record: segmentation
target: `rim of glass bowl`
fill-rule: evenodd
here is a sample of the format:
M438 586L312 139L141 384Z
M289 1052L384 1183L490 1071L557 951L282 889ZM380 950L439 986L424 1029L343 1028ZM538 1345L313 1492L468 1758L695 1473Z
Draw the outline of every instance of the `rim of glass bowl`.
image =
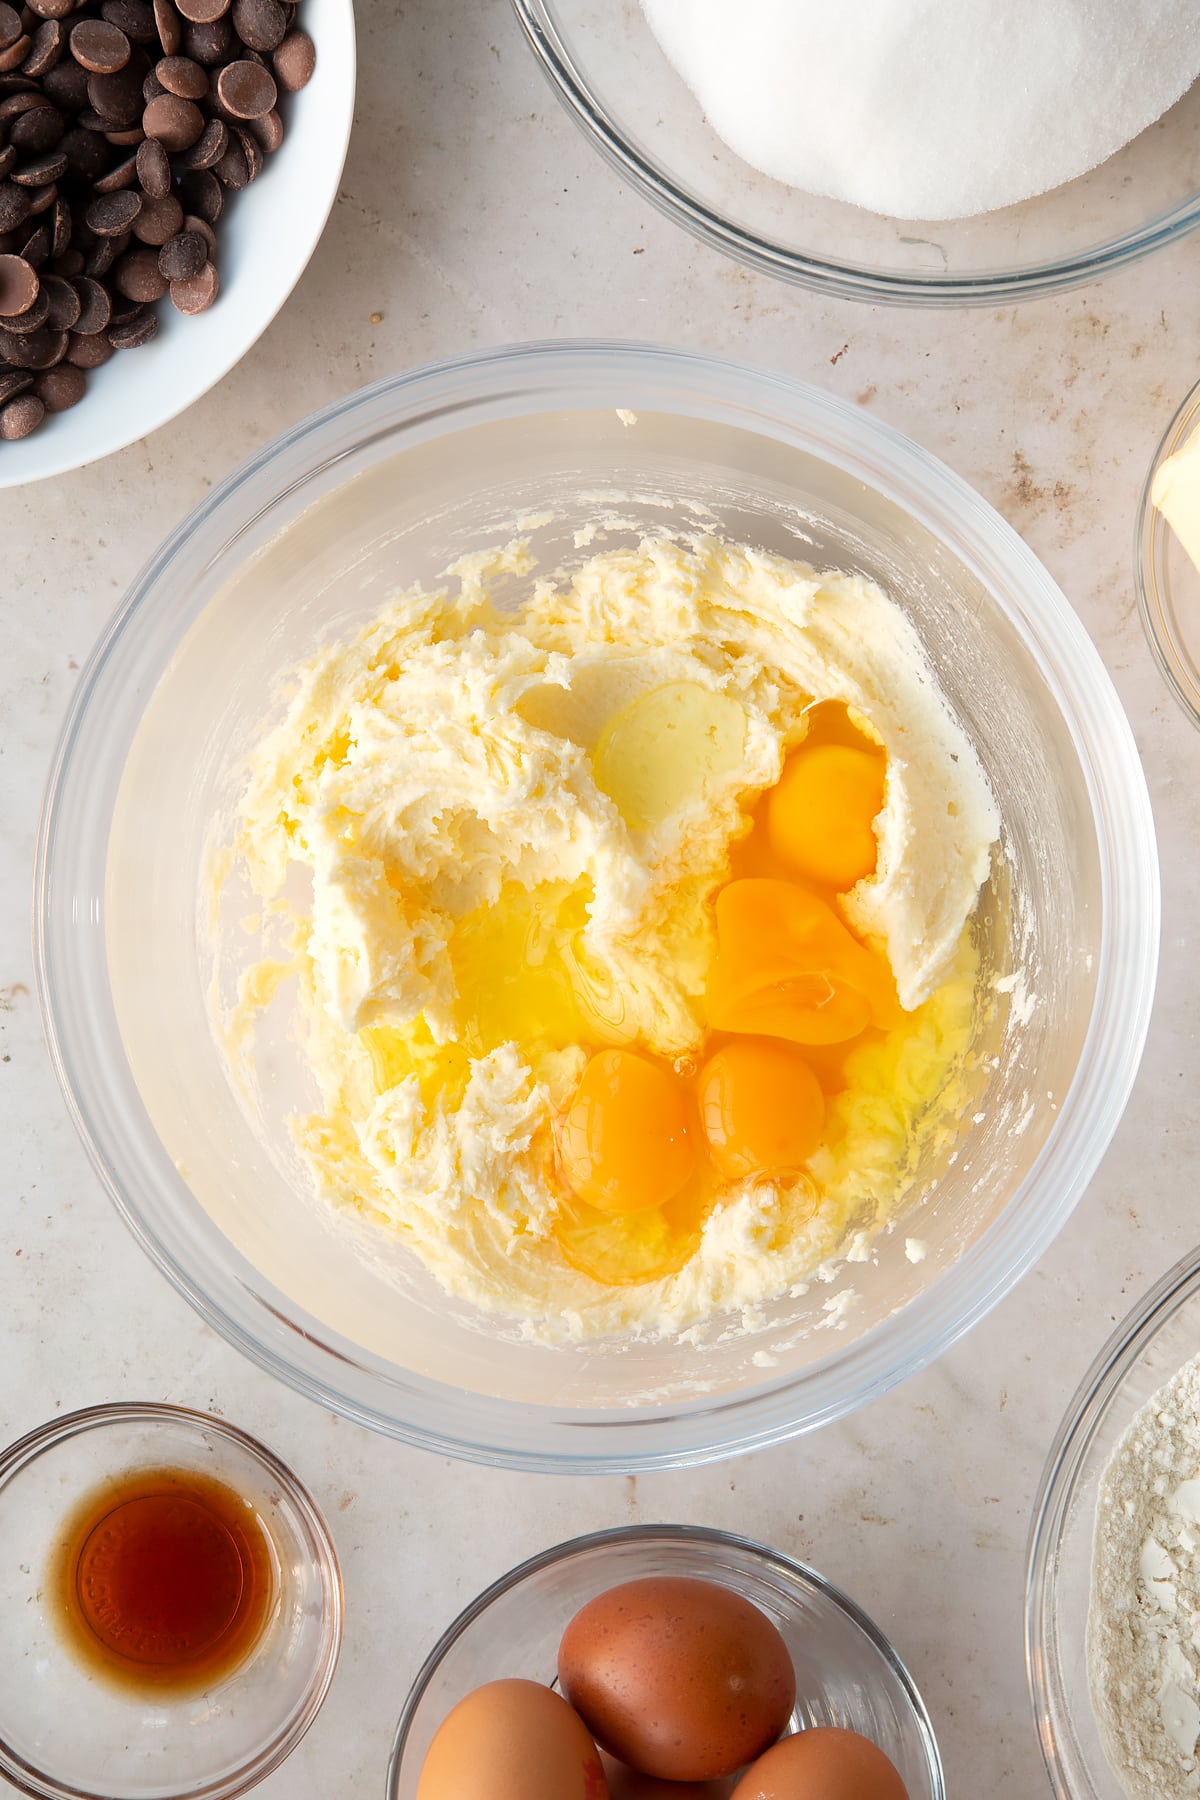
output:
M426 1658L412 1683L397 1725L388 1764L386 1790L387 1800L394 1800L407 1740L418 1708L445 1655L472 1624L497 1600L535 1574L585 1553L630 1542L646 1543L665 1542L702 1545L745 1552L791 1583L821 1592L859 1628L892 1670L909 1701L926 1754L934 1800L945 1800L945 1778L938 1745L924 1700L902 1658L874 1620L846 1593L810 1566L757 1541L712 1527L664 1524L618 1526L583 1535L533 1555L486 1588L448 1626Z
M50 1055L73 1119L105 1188L149 1256L210 1324L254 1361L323 1405L402 1440L462 1458L517 1468L598 1473L695 1464L779 1441L838 1417L883 1392L945 1350L998 1301L1049 1245L1087 1185L1124 1109L1148 1027L1159 938L1159 879L1150 801L1131 731L1096 649L1046 569L982 497L925 450L846 403L787 378L695 352L628 343L552 341L475 352L378 381L309 417L240 465L174 530L133 583L82 672L53 758L39 830L35 880L35 969ZM661 1409L571 1410L496 1399L411 1376L338 1336L264 1280L203 1214L147 1121L121 1046L107 980L100 901L109 817L125 759L103 735L114 717L130 735L138 722L130 698L148 691L199 606L175 602L171 572L176 556L211 570L276 502L349 480L383 438L396 450L482 420L621 406L722 422L831 461L923 522L986 587L1004 592L1011 621L1033 649L1074 741L1098 829L1103 930L1093 1010L1074 1079L1039 1157L999 1220L921 1296L869 1332L796 1376Z
M1194 674L1195 660L1187 653L1175 624L1176 610L1171 600L1167 558L1173 533L1162 513L1152 504L1153 483L1162 464L1178 451L1200 425L1200 381L1188 393L1173 416L1154 453L1140 499L1135 530L1135 584L1140 615L1155 659L1171 690L1194 725L1200 726L1200 687Z
M634 147L617 128L559 34L543 0L512 0L519 22L543 70L570 115L622 177L632 182L657 209L704 241L756 269L799 286L853 300L909 305L994 305L1062 292L1098 279L1184 237L1200 226L1200 194L1105 244L1059 259L1014 270L994 269L969 276L889 273L858 264L804 255L769 238L739 228L684 189Z
M327 1601L321 1658L312 1675L301 1706L262 1749L239 1770L224 1779L180 1791L175 1800L235 1800L278 1768L305 1736L324 1703L338 1663L343 1633L343 1589L337 1550L321 1512L298 1477L268 1448L240 1428L197 1410L165 1403L128 1401L94 1405L44 1423L0 1451L0 1490L17 1478L28 1465L66 1441L85 1432L127 1422L164 1423L196 1429L227 1440L261 1466L286 1493L311 1535ZM0 1737L0 1775L34 1800L112 1800L107 1789L67 1787L15 1755Z
M1034 1505L1027 1557L1025 1613L1025 1648L1027 1683L1041 1752L1056 1800L1084 1800L1078 1790L1068 1785L1056 1743L1061 1723L1074 1729L1062 1694L1055 1609L1058 1552L1068 1511L1074 1499L1084 1459L1127 1375L1165 1323L1200 1292L1200 1249L1179 1260L1118 1323L1091 1364L1067 1408L1046 1461Z

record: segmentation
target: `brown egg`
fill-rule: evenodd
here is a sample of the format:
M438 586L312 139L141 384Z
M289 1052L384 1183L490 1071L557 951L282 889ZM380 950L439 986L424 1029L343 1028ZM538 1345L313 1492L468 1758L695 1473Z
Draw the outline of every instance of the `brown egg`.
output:
M602 1747L641 1772L674 1781L702 1781L731 1774L771 1745L787 1723L795 1698L795 1678L790 1656L777 1629L756 1606L722 1585L690 1578L656 1577L626 1583L594 1598L569 1623L560 1645L558 1665L561 1688Z
M732 1783L728 1780L671 1782L638 1771L614 1759L602 1750L599 1755L608 1784L610 1800L730 1800Z
M814 1727L790 1736L771 1748L748 1770L734 1790L732 1800L909 1800L906 1788L891 1760L871 1741L850 1730L831 1727Z
M471 1692L452 1709L436 1732L425 1758L417 1784L417 1800L608 1800L608 1791L597 1750L579 1716L558 1694L538 1683L518 1678L493 1681Z

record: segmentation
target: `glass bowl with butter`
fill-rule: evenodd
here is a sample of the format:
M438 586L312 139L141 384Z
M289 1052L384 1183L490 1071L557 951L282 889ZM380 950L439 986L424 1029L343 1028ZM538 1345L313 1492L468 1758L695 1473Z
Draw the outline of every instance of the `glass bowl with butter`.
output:
M36 1800L231 1800L277 1769L315 1720L332 1680L342 1640L342 1588L336 1552L318 1508L291 1472L260 1443L220 1419L165 1404L126 1402L100 1405L53 1419L0 1452L0 1537L5 1545L0 1632L0 1776Z
M1145 785L1127 724L1094 649L1044 569L979 497L908 441L809 387L700 355L629 345L563 343L473 355L376 385L302 424L233 475L165 544L117 616L80 689L49 784L38 875L38 962L49 1037L68 1101L105 1184L148 1251L210 1321L267 1368L361 1422L446 1452L524 1467L593 1470L686 1464L804 1431L863 1402L937 1354L995 1302L1050 1240L1083 1190L1121 1113L1145 1034L1157 952L1157 868ZM568 1206L550 1158L586 1162L612 1080L630 1078L657 1148L623 1162L630 1187L675 1164L655 1094L690 1107L707 1074L719 1123L730 1057L688 1074L611 1052L627 1000L674 1003L682 984L608 989L577 952L589 905L567 882L551 930L525 906L547 843L584 860L616 910L645 871L628 848L669 807L686 804L695 846L739 835L714 772L758 755L747 789L783 791L766 717L810 678L755 647L763 620L802 617L829 639L866 604L872 629L840 633L850 666L908 644L900 681L874 681L877 724L893 685L921 712L921 744L894 733L889 774L929 775L936 845L953 846L966 815L994 818L969 854L982 876L952 1117L926 1138L906 1133L929 1087L919 1055L902 1091L884 1079L858 1115L886 1133L901 1099L904 1202L877 1210L853 1156L841 1158L846 1228L821 1250L822 1213L791 1185L811 1264L770 1293L761 1280L797 1242L775 1184L755 1182L696 1222L689 1210L614 1225L590 1191ZM723 1027L755 1053L757 1128L797 1122L769 1101L766 1000L808 1017L837 995L888 1062L887 980L833 912L731 855L725 874L688 900L686 855L673 878L685 998L707 979L688 948L728 929L746 956L805 933L835 972L766 994L726 962ZM583 991L608 1030L554 1136L544 1128L553 1082L576 1081L581 1051L554 1052L531 1087L510 1044ZM897 906L952 891L936 854L898 886ZM595 1262L658 1234L686 1265ZM323 699L364 687L376 697L345 731ZM481 1043L456 1039L445 1018L471 991ZM419 1042L392 1004L411 980L423 996ZM508 887L472 885L496 857L505 805ZM686 679L660 659L670 633L693 645ZM561 608L590 632L583 669ZM412 859L439 845L436 885ZM749 581L754 603L713 606ZM588 979L563 981L564 945Z
M1168 427L1154 455L1141 498L1137 524L1135 574L1139 606L1148 638L1165 679L1192 722L1200 726L1200 388L1198 384L1185 398Z

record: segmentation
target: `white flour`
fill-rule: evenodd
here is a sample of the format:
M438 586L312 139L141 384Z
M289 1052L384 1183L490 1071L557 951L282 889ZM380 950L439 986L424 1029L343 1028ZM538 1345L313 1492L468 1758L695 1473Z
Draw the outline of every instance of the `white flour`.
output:
M1132 1800L1187 1800L1200 1793L1200 1474L1200 1360L1187 1363L1137 1414L1105 1469L1097 1504L1087 1655L1093 1703L1105 1753Z
M752 166L794 187L903 219L950 219L990 211L1047 191L1102 163L1165 112L1200 76L1200 19L1195 0L944 0L739 0L641 0L650 27L724 141Z

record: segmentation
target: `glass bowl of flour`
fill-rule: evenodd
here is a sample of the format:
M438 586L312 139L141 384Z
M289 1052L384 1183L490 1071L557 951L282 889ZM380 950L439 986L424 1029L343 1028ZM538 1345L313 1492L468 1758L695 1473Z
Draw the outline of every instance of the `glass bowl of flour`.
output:
M1200 43L1191 0L1020 1L999 13L984 0L879 0L841 9L792 0L628 0L619 7L588 0L513 0L528 40L568 109L611 163L677 223L752 266L808 287L875 302L994 304L1059 291L1096 278L1188 233L1200 222Z
M1118 1326L1084 1379L1058 1433L1036 1502L1030 1543L1026 1611L1027 1666L1035 1720L1051 1785L1059 1800L1180 1800L1200 1785L1200 1257L1195 1251L1171 1269Z

